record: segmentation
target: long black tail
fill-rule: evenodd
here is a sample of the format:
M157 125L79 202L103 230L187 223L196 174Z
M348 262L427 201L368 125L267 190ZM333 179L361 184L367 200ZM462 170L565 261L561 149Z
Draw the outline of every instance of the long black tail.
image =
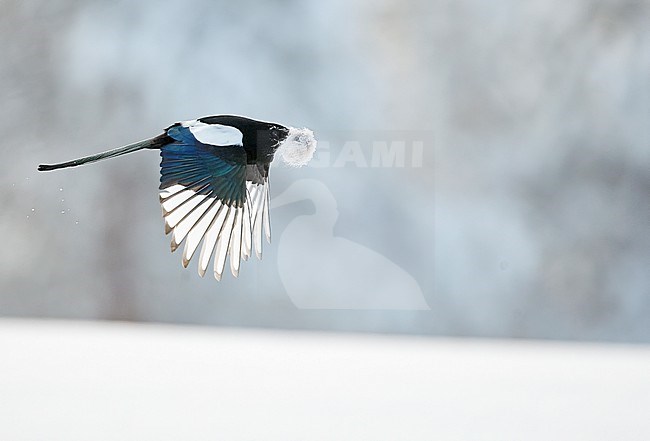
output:
M54 164L42 164L38 166L38 171L49 171L64 168L77 166L123 155L143 149L151 148L155 148L154 146L159 137L156 137L131 144L104 152L66 162Z

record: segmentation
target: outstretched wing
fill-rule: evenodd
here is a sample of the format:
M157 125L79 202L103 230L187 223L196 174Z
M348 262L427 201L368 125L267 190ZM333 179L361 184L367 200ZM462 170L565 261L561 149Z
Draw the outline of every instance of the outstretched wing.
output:
M167 128L167 135L175 141L162 147L160 198L165 220L165 231L172 234L171 248L174 252L185 241L182 263L186 267L202 242L198 265L199 275L204 275L214 254L214 276L220 280L224 270L226 258L230 254L230 266L234 277L238 275L241 259L250 258L254 232L261 228L266 207L266 223L268 223L268 174L265 182L261 184L247 183L247 177L250 173L241 132L233 127L192 121ZM258 207L259 191L257 186L265 190L260 193L266 197L267 202ZM261 258L261 241L255 243L257 255ZM256 221L256 213L262 207L260 220Z

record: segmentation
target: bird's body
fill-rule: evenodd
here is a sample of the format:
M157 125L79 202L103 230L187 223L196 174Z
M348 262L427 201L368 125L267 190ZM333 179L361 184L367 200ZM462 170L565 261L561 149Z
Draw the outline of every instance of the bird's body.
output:
M185 243L182 264L186 267L202 242L198 271L203 277L214 254L214 275L220 281L224 269L226 257L230 256L231 270L234 276L238 276L240 260L250 258L253 248L260 259L262 251L262 230L270 243L269 196L269 168L276 152L291 166L305 165L312 157L317 144L310 130L294 128L233 115L216 115L173 124L159 136L95 155L53 165L40 165L38 170L45 171L81 165L145 149L159 149L161 156L160 200L165 220L165 233L172 233L171 247L174 252L181 243Z

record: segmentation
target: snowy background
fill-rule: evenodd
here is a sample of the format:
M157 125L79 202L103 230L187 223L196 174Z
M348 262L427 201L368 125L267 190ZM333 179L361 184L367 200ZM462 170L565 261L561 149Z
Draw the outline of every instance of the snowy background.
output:
M35 321L0 319L0 351L11 355L0 364L0 439L7 440L88 441L131 440L176 441L180 440L279 441L341 441L524 440L647 441L650 437L650 376L650 350L644 346L562 342L534 342L386 336L269 330L215 329L128 323Z
M0 254L0 316L103 319L303 329L389 332L455 336L548 338L650 343L650 3L636 0L426 1L196 1L4 0L0 2L0 149L0 222L3 244ZM170 254L157 196L159 158L155 152L145 152L77 169L45 174L36 172L37 163L67 160L156 135L174 121L221 113L234 113L313 129L324 147L314 166L297 170L278 168L272 171L272 195L298 190L293 203L272 210L274 241L261 261L244 263L238 280L227 274L222 282L197 277L195 265L183 271L178 254ZM425 147L420 165L372 167L372 142L406 142L407 156L417 141ZM323 256L338 256L337 268L329 268ZM356 147L356 156L346 156L345 145ZM390 272L395 285L377 280ZM325 227L311 230L308 221Z

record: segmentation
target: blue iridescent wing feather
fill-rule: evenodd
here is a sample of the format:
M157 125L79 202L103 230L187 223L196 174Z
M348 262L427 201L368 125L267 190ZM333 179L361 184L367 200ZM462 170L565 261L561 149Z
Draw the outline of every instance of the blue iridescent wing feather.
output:
M161 148L161 166L160 191L178 184L202 194L218 198L227 205L242 206L246 198L246 187L245 183L246 169L246 153L242 146L213 146L200 143L196 140L187 128L177 126L169 129L167 134L176 141Z

